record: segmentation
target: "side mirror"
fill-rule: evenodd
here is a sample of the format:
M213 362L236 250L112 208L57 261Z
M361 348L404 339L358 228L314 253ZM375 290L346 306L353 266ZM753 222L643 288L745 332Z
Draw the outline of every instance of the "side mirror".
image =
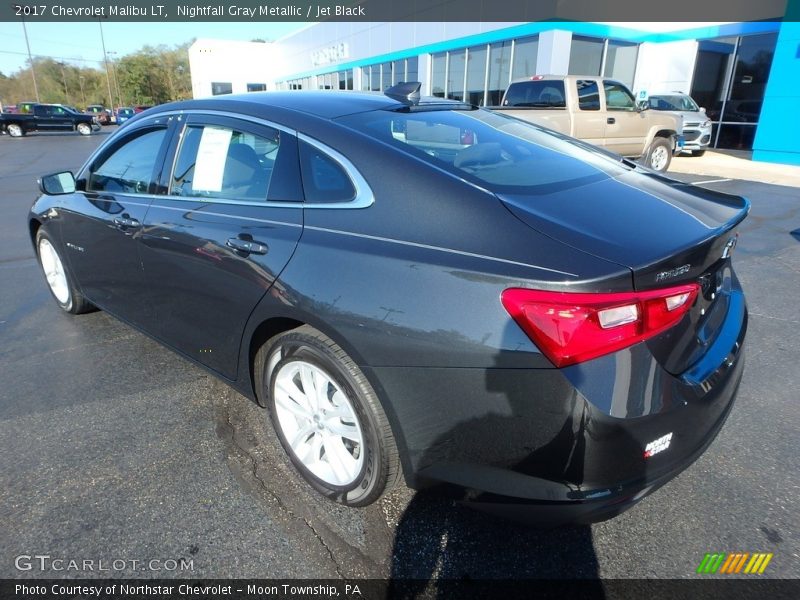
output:
M49 195L60 195L74 193L76 190L76 182L72 172L68 171L42 176L38 181L39 187L42 193Z
M641 112L642 111L651 109L650 105L649 100L642 100L638 102L636 106L637 110Z

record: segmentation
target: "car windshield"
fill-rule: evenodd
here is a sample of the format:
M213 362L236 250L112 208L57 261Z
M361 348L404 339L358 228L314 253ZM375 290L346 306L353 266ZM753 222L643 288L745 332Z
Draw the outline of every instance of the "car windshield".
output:
M511 117L483 109L466 110L376 111L345 116L337 120L342 123L478 185L499 193L528 194L548 193L556 189L568 189L631 171L619 158L588 145Z
M699 107L690 96L682 95L654 95L649 98L651 108L657 110L680 111L699 112Z
M132 116L134 113L133 109L127 108L125 109L120 109L118 112L119 115L126 116Z

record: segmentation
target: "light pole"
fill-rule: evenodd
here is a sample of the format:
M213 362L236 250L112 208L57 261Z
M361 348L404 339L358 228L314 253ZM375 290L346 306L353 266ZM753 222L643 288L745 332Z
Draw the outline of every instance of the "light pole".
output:
M84 82L85 78L82 74L80 77L79 75L79 81L80 85L83 104L84 109L86 106L86 101L84 89Z

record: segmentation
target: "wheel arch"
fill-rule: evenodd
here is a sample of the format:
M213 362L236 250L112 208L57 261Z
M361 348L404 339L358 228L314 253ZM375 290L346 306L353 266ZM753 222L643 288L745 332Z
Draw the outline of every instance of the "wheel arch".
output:
M311 314L307 314L285 305L283 312L262 316L269 309L265 308L261 314L256 310L251 317L251 322L246 331L253 331L246 335L242 345L243 349L240 359L240 374L240 390L247 395L261 407L265 407L265 401L258 396L256 381L256 355L263 344L276 335L307 325L313 327L327 336L343 349L361 369L364 376L372 387L376 396L388 419L399 453L401 476L408 484L412 467L405 436L392 403L388 400L386 391L360 354L345 339L339 332Z

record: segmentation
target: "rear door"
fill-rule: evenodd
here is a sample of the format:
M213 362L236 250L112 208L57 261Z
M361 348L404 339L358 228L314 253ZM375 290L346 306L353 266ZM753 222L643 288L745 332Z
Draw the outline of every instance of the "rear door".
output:
M148 283L149 300L156 308L158 315L158 337L181 352L231 379L236 377L238 352L244 328L251 311L272 285L289 260L302 233L303 197L296 136L288 129L262 122L213 115L193 114L182 125L171 153L173 168L162 180L164 194L157 197L149 210L142 239L142 260Z
M573 106L571 116L573 120L573 136L579 139L597 146L606 146L606 118L605 113L602 109L598 81L591 79L579 79L574 82L577 103L577 107Z

